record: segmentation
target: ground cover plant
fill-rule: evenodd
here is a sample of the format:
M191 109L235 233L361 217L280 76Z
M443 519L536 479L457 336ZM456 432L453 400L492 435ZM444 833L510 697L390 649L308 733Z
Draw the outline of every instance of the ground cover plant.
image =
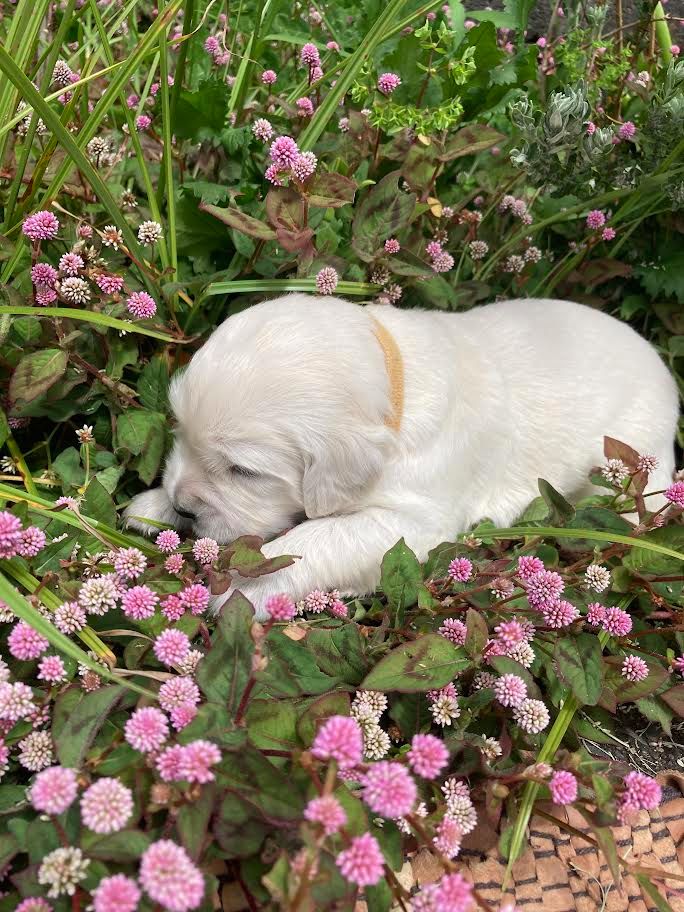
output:
M286 593L268 602L269 622L255 624L250 604L236 593L217 618L209 610L211 592L226 591L232 575L270 574L292 558L267 560L252 536L225 546L162 529L148 540L121 529L120 510L158 475L170 436L167 384L220 320L274 293L301 289L401 305L460 310L503 296L554 295L584 301L629 321L658 347L682 387L684 355L684 62L679 59L680 22L657 5L642 3L639 22L624 22L621 4L559 4L542 33L527 28L530 0L509 0L502 10L467 11L460 3L372 2L295 5L276 0L233 3L22 1L4 6L0 23L0 369L2 380L0 511L0 912L157 912L214 909L229 889L253 909L352 910L361 896L371 912L394 908L424 912L513 911L504 895L494 908L470 886L458 854L476 825L490 827L511 864L524 849L532 810L564 823L563 808L572 804L585 817L616 878L630 870L653 908L665 910L683 882L621 855L609 827L661 802L655 768L608 760L595 745L611 746L626 707L670 737L684 715L682 611L684 479L674 478L659 509L648 484L654 457L606 437L604 463L593 471L598 493L573 506L542 479L539 497L510 530L486 521L435 549L423 565L400 540L383 561L381 588L373 597L351 600L317 590L295 605ZM400 869L419 848L430 851L440 874L411 896Z

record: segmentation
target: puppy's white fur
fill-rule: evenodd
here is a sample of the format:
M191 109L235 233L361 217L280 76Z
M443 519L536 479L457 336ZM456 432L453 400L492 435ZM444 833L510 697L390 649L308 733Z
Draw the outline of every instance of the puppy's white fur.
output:
M259 617L266 597L283 590L298 599L314 588L339 589L344 595L362 595L377 587L382 556L402 535L422 561L431 548L487 516L500 526L510 524L538 492L536 479L543 477L570 498L586 492L589 468L602 462L603 434L620 439L661 461L650 487L663 488L672 478L678 399L675 383L654 349L627 325L587 306L555 300L515 300L484 306L459 315L377 306L360 307L344 300L295 294L250 308L223 323L172 384L171 402L178 421L177 439L166 468L162 487L136 497L127 511L129 524L145 528L134 515L186 527L174 508L194 514L194 534L228 542L247 532L270 537L307 518L263 547L267 555L291 554L301 556L291 567L255 580L236 580L236 586L254 603ZM374 333L371 314L391 332L402 355L405 381L404 409L399 434L384 424L391 409L389 381L382 349ZM256 474L247 478L237 466Z

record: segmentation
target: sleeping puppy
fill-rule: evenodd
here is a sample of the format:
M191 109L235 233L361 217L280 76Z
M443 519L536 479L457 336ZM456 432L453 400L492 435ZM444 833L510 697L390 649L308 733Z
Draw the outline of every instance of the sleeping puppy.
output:
M150 531L139 518L149 518L226 543L247 532L268 539L265 555L299 555L295 564L263 578L234 581L262 618L265 598L280 591L299 599L313 589L338 589L344 596L371 593L378 583L382 556L402 537L423 561L429 550L485 517L508 526L538 493L537 479L542 476L568 497L588 494L587 472L602 461L603 435L608 434L660 459L649 486L654 491L670 484L674 463L673 444L679 401L674 381L654 349L626 324L586 306L555 300L512 300L457 314L396 309L378 304L362 307L338 298L294 294L255 306L223 322L172 385L169 398L179 426L161 487L136 496L126 512L129 525Z

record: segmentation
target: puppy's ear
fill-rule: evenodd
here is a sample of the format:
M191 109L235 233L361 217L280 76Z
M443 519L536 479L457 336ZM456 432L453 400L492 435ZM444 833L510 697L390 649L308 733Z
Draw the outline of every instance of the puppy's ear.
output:
M392 432L382 424L376 427L350 430L315 440L308 455L303 480L303 502L307 517L311 519L351 510L358 506L365 492L378 480L393 440Z

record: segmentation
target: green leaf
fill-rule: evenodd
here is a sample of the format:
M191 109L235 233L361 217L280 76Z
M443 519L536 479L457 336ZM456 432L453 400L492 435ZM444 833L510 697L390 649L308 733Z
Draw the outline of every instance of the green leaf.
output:
M87 856L103 861L108 861L120 864L137 861L150 844L151 839L147 834L135 829L126 829L107 835L98 835L83 828L80 843L82 849Z
M225 754L223 759L216 769L217 780L219 785L239 794L248 803L259 810L265 819L271 821L294 822L300 818L304 807L304 797L297 789L291 775L286 775L256 749L248 745L238 751Z
M269 663L266 669L258 673L258 680L264 691L273 697L288 697L304 695L317 695L326 693L342 683L338 676L331 677L320 670L312 654L304 643L293 641L276 628L270 632L267 639L269 658Z
M368 912L389 912L392 905L393 897L392 892L386 880L382 879L377 885L365 888L364 895Z
M579 703L591 706L596 705L600 697L603 683L603 670L601 648L597 637L591 634L581 634L576 637L565 637L557 641L554 652L555 666L560 677L572 690Z
M614 835L609 827L601 827L592 825L591 830L609 866L616 888L620 889L621 879L621 870Z
M348 623L336 628L315 628L310 630L305 641L320 669L331 677L337 676L347 683L355 686L360 683L368 669L368 662L364 653L365 642L356 624Z
M679 684L660 694L660 699L664 701L671 710L680 718L684 718L684 684ZM641 710L641 704L646 701L641 700L637 701L637 705Z
M137 389L141 404L149 410L160 413L165 413L168 403L168 396L169 374L167 361L163 356L157 355L148 362L143 369L138 380Z
M10 435L10 430L7 418L4 411L0 408L0 447L4 446L7 440Z
M646 550L642 547L636 545L622 561L633 572L657 575L667 575L677 572L681 572L682 561ZM641 545L646 542L665 546L680 551L684 548L684 526L673 525L657 529L640 536L638 540Z
M471 663L463 649L455 646L439 634L427 634L412 642L400 645L383 658L366 677L361 685L363 689L376 690L384 692L423 693L429 690L443 687L468 667Z
M684 304L684 252L677 252L667 258L651 266L642 266L634 268L634 275L638 277L651 298L655 299L669 295L674 296L680 304Z
M208 700L225 705L230 713L234 715L252 670L252 658L254 651L254 644L250 634L253 617L253 606L239 593L234 593L222 607L218 622L212 637L211 649L198 666L197 681Z
M177 814L175 822L181 843L193 860L198 861L206 842L207 833L215 806L217 791L215 783L208 783L203 785L199 795L193 801L184 803Z
M503 134L484 124L472 124L457 131L448 141L443 152L439 157L441 161L447 162L464 156L481 152L499 143L506 138Z
M469 607L466 616L466 622L467 632L464 647L466 652L471 658L475 658L481 655L489 637L487 623L479 612Z
M166 436L166 417L160 413L142 409L132 409L117 417L115 440L115 451L125 450L137 458L133 464L141 479L148 484L152 482L160 466L163 454Z
M247 578L255 578L270 573L288 566L294 563L294 558L284 554L273 558L266 558L260 551L264 541L256 536L247 536L236 539L222 555L222 561L229 560L228 568Z
M110 495L97 478L93 478L89 484L84 497L82 504L84 514L89 515L100 521L112 526L115 526L117 522L117 514L115 505Z
M349 694L342 692L334 692L325 694L310 702L299 718L297 725L299 737L305 746L311 746L319 725L332 716L337 715L348 715L350 708Z
M247 214L236 208L222 208L202 202L198 205L200 210L213 216L230 227L246 235L265 241L274 240L276 236L275 232L265 223Z
M551 484L544 479L540 478L538 482L539 491L549 510L548 521L554 524L562 525L573 518L575 514L575 509Z
M46 348L24 356L15 369L10 380L9 393L11 401L19 403L31 401L44 393L64 375L67 364L67 353L60 349Z
M652 901L659 912L674 912L671 906L663 896L658 889L648 878L646 874L635 873L636 878L642 891L648 899Z
M334 172L323 172L315 174L310 184L306 189L306 195L311 206L326 208L338 208L353 203L357 187L356 182L350 178Z
M393 697L390 703L389 716L400 728L403 737L407 742L416 734L428 730L432 723L432 718L427 700L423 694L400 694Z
M684 686L682 686L682 693L675 698L673 706L669 701L662 701L662 695L659 697L645 697L636 701L636 705L639 710L648 720L658 722L666 734L671 738L671 724L673 716L673 709L679 717L684 717ZM672 688L673 691L678 688Z
M239 794L228 793L218 807L212 826L212 830L220 847L227 858L247 858L258 852L266 836L273 831L273 827L266 822L255 818L253 810L247 802L241 798Z
M402 250L398 253L387 258L387 267L393 274L419 278L430 278L434 276L434 271L430 265L409 250Z
M83 483L85 479L85 471L81 464L80 455L79 451L74 447L69 447L61 452L54 460L52 466L55 473L62 481L65 485L75 487L80 487Z
M119 331L143 335L162 341L176 344L180 341L167 334L149 328L144 325L118 319L105 314L93 311L79 310L75 308L56 307L52 308L48 307L36 311L36 308L27 306L1 305L0 310L0 315L6 314L17 315L30 315L37 319L50 319L61 318L90 323Z
M108 717L124 696L126 690L120 685L109 685L87 694L76 686L72 686L58 696L55 705L52 728L52 734L59 763L66 767L80 767L93 740Z
M395 235L409 224L415 209L416 194L406 193L399 189L398 183L401 171L393 171L388 174L369 190L356 208L352 229L352 247L359 257L366 262L372 261L388 238Z
M256 747L262 749L293 750L299 746L299 740L297 734L298 713L293 702L278 700L255 699L250 701L246 715L246 722L250 741Z
M423 574L416 556L402 539L385 554L382 561L380 586L385 594L391 607L398 611L402 611L416 603L418 596L418 590L422 582Z

